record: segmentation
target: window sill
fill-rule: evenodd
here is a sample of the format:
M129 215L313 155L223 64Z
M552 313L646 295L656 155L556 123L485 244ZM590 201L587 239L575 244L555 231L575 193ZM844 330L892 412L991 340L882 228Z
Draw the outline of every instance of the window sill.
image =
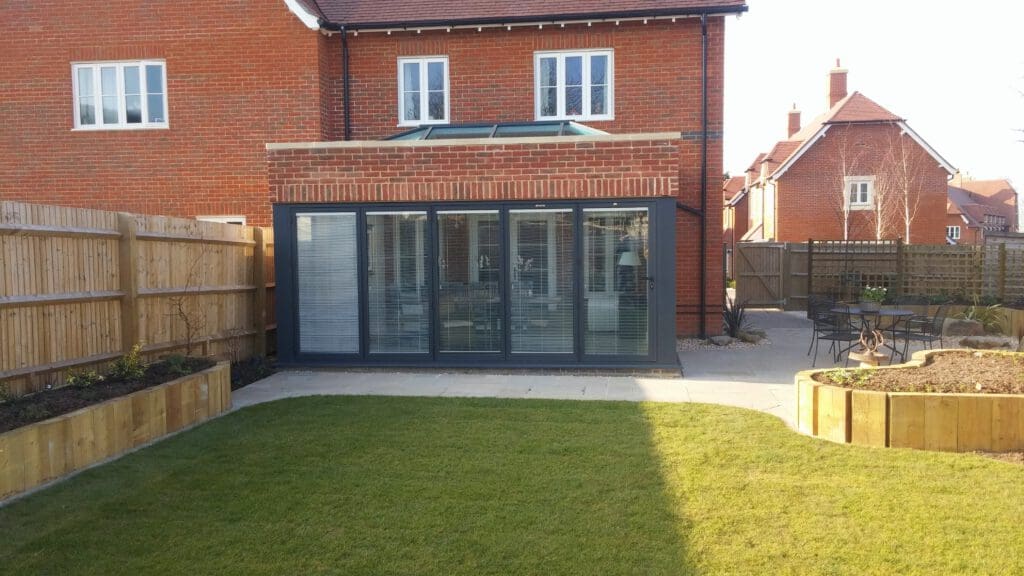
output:
M865 211L874 210L874 206L870 204L854 204L849 206L849 211Z
M162 130L169 130L169 125L152 125L148 126L113 126L91 127L76 127L71 129L71 132L81 132L85 133L92 132L108 132L131 131Z
M413 122L401 122L397 124L397 127L404 128L417 128L427 126L442 126L451 124L446 120L444 121L435 121Z
M585 122L595 122L614 121L615 119L614 115L604 115L602 116L560 116L546 117L536 116L534 120L538 122L553 121L562 121Z

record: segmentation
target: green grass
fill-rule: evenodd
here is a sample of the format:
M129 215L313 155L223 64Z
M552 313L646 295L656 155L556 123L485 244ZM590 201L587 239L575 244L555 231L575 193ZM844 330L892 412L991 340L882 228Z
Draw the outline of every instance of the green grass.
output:
M1024 468L975 456L840 446L796 435L768 415L716 406L586 402L329 397L288 400L242 410L0 509L0 572L7 574L466 574L608 575L634 574L1024 574Z

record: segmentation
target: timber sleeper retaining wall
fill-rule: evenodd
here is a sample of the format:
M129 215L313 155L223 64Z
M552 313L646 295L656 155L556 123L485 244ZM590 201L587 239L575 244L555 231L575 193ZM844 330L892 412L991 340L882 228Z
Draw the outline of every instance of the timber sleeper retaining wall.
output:
M80 409L76 411L0 434L0 500L19 494L129 451L134 448L207 420L230 409L231 405L230 363L221 362L209 369Z
M1024 395L1004 394L956 394L885 392L850 389L816 382L812 377L827 370L802 371L796 375L797 401L797 427L802 433L836 442L881 447L897 447L956 452L984 451L989 452L1024 451ZM925 364L929 356L944 350L917 351L909 362L895 366L878 368L882 370L914 369Z

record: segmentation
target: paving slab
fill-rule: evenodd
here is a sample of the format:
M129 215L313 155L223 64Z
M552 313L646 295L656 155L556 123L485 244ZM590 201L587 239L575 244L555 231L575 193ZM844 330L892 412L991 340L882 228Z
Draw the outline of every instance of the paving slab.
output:
M811 367L812 359L806 354L812 326L801 312L758 310L750 313L753 323L767 333L770 344L747 348L711 348L679 353L683 377L650 377L642 375L513 372L503 373L436 371L302 370L284 371L234 392L233 403L236 408L283 398L314 395L372 395L515 398L712 403L757 410L774 415L792 426L795 420L794 373ZM834 366L830 353L823 349L818 354L818 367Z

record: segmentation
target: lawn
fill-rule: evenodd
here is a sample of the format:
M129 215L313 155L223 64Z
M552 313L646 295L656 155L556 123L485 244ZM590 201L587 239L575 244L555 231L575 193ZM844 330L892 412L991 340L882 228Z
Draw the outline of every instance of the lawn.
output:
M7 574L408 574L427 575L538 574L1024 574L1024 467L975 456L841 446L797 435L769 415L717 406L553 401L328 397L287 400L242 410L0 509L0 572Z

